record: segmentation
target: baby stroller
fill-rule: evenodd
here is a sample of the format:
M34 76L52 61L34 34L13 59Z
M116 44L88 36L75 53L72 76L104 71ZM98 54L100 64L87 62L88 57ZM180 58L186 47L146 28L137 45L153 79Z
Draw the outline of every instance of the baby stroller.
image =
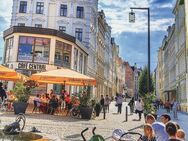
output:
M105 139L100 135L95 134L95 131L96 127L94 127L92 131L93 135L90 140L87 140L90 141L105 141ZM88 128L84 129L81 133L81 135L83 139L83 141L87 141L86 139L84 135L84 131L85 132L90 128Z
M135 132L125 132L124 130L120 129L115 129L112 134L112 139L113 137L114 141L135 141L142 140L142 134ZM132 135L138 136L136 140Z

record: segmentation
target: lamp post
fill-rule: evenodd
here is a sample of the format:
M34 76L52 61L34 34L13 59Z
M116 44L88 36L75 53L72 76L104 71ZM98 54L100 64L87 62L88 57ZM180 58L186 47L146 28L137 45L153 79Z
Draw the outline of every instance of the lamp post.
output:
M133 11L134 9L139 10L147 10L148 14L148 81L147 79L148 83L148 92L150 92L151 85L150 72L150 8L141 8L131 7L130 10L131 8L131 12L129 14L129 22L134 23L135 21L135 13Z

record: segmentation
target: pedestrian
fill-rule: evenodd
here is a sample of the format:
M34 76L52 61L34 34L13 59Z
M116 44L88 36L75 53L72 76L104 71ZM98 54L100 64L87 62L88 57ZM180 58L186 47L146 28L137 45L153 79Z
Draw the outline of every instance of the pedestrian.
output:
M175 100L174 100L172 108L173 114L174 119L178 119L178 116L177 111L179 106L179 102Z
M170 112L171 103L170 103L168 99L165 103L165 108L168 113Z
M160 117L160 121L165 124L171 120L171 119L170 115L166 114L162 114Z
M107 94L104 100L105 109L109 114L109 106L111 102L111 100L109 96Z
M132 97L129 103L128 104L129 108L130 106L130 114L132 115L134 111L134 105L135 105L134 101L134 97Z
M152 126L149 124L145 124L144 127L144 136L143 136L141 141L156 141L156 140Z
M122 94L118 94L116 97L116 102L118 109L117 113L119 114L120 113L121 115L122 109L123 98Z
M169 137L167 141L182 141L176 137L177 129L176 124L172 122L169 122L167 123L165 128L167 133L169 136Z
M178 129L176 134L176 138L181 139L179 140L185 141L185 133L183 129Z
M143 111L143 103L141 99L139 98L138 102L137 100L135 105L136 111L135 111L137 115L137 112L139 116L139 120L141 120L141 118Z
M3 84L4 83L0 82L0 97L2 101L3 102L7 97L5 90L3 88Z
M105 96L101 95L100 104L103 110L103 112L105 112L105 108L104 101L105 103L104 97Z
M156 121L155 117L153 115L149 114L146 116L146 123L150 124L152 127L154 131L156 139L156 141L167 141L168 139L168 135L166 131L165 130L165 124L161 122Z

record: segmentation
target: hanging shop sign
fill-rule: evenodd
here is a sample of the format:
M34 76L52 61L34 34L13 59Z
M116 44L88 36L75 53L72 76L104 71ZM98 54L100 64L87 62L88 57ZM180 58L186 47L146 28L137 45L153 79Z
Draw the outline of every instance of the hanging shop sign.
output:
M42 64L32 63L25 63L21 62L19 63L18 64L18 69L24 69L29 70L33 70L46 71L46 65Z

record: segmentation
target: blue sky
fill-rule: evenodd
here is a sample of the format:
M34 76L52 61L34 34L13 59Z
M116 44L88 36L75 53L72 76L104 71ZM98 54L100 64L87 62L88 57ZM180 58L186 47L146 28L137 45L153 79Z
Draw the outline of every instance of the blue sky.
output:
M175 0L99 0L99 10L103 9L105 13L107 21L112 28L112 36L115 37L116 42L120 47L120 56L131 64L137 63L140 67L147 64L147 12L138 10L135 11L136 19L135 23L128 23L128 14L130 11L129 7L150 7L151 13L151 67L152 71L156 66L157 62L157 51L161 44L163 38L166 33L167 28L174 23L174 17L172 13L172 10L174 6ZM3 29L4 30L10 26L11 10L12 4L12 0L0 1L0 55L2 57L4 44L2 36Z

